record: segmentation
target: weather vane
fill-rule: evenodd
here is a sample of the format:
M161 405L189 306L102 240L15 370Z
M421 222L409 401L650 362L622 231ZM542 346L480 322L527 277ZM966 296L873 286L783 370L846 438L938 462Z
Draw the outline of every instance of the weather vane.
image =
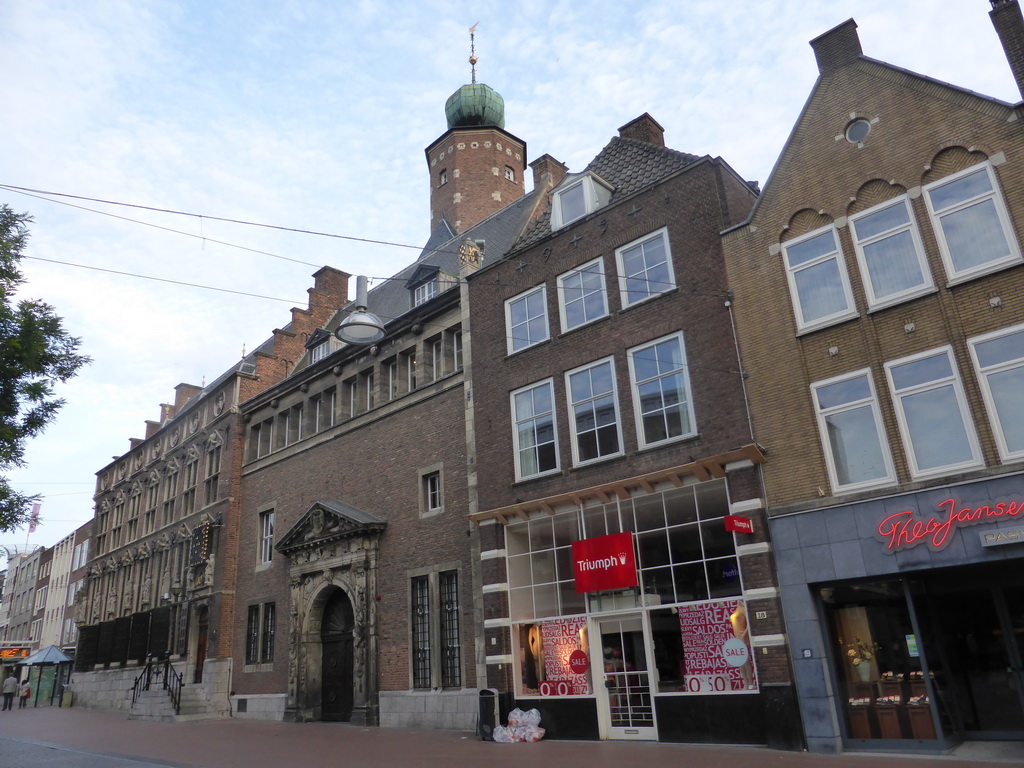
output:
M478 22L469 29L471 41L471 56L468 58L472 68L472 76L471 83L476 85L476 75L475 66L477 62L477 58L475 55L475 32L480 23Z

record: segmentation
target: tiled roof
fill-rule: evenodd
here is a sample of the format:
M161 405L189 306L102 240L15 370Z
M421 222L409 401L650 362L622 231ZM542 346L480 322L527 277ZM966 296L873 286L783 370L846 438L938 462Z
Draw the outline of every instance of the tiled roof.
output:
M637 140L619 137L614 137L588 165L582 173L591 172L610 184L613 189L609 204L657 182L700 159L698 156ZM515 245L516 251L525 248L551 234L550 208L538 216Z

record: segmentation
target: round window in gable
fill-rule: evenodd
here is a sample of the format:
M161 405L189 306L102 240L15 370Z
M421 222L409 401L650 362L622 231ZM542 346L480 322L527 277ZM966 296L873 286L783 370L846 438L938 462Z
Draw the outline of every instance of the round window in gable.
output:
M845 130L845 137L847 141L854 144L858 144L864 141L868 135L871 129L870 123L867 119L861 118L857 118L848 123Z

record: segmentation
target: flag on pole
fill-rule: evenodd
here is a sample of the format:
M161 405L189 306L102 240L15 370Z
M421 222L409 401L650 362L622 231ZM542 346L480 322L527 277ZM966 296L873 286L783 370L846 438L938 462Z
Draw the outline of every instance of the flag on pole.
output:
M35 532L39 519L39 513L41 504L37 503L33 505L30 517L28 532L30 534Z

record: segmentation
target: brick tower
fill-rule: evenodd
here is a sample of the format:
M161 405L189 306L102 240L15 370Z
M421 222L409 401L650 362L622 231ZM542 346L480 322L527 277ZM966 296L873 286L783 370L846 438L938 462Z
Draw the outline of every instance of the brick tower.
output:
M475 71L476 57L471 54L472 81L452 94L446 103L447 130L425 150L430 175L431 195L431 231L444 219L457 234L465 230L523 195L526 163L526 143L504 130L504 102L502 96L485 84L477 84ZM470 30L472 40L476 27Z

